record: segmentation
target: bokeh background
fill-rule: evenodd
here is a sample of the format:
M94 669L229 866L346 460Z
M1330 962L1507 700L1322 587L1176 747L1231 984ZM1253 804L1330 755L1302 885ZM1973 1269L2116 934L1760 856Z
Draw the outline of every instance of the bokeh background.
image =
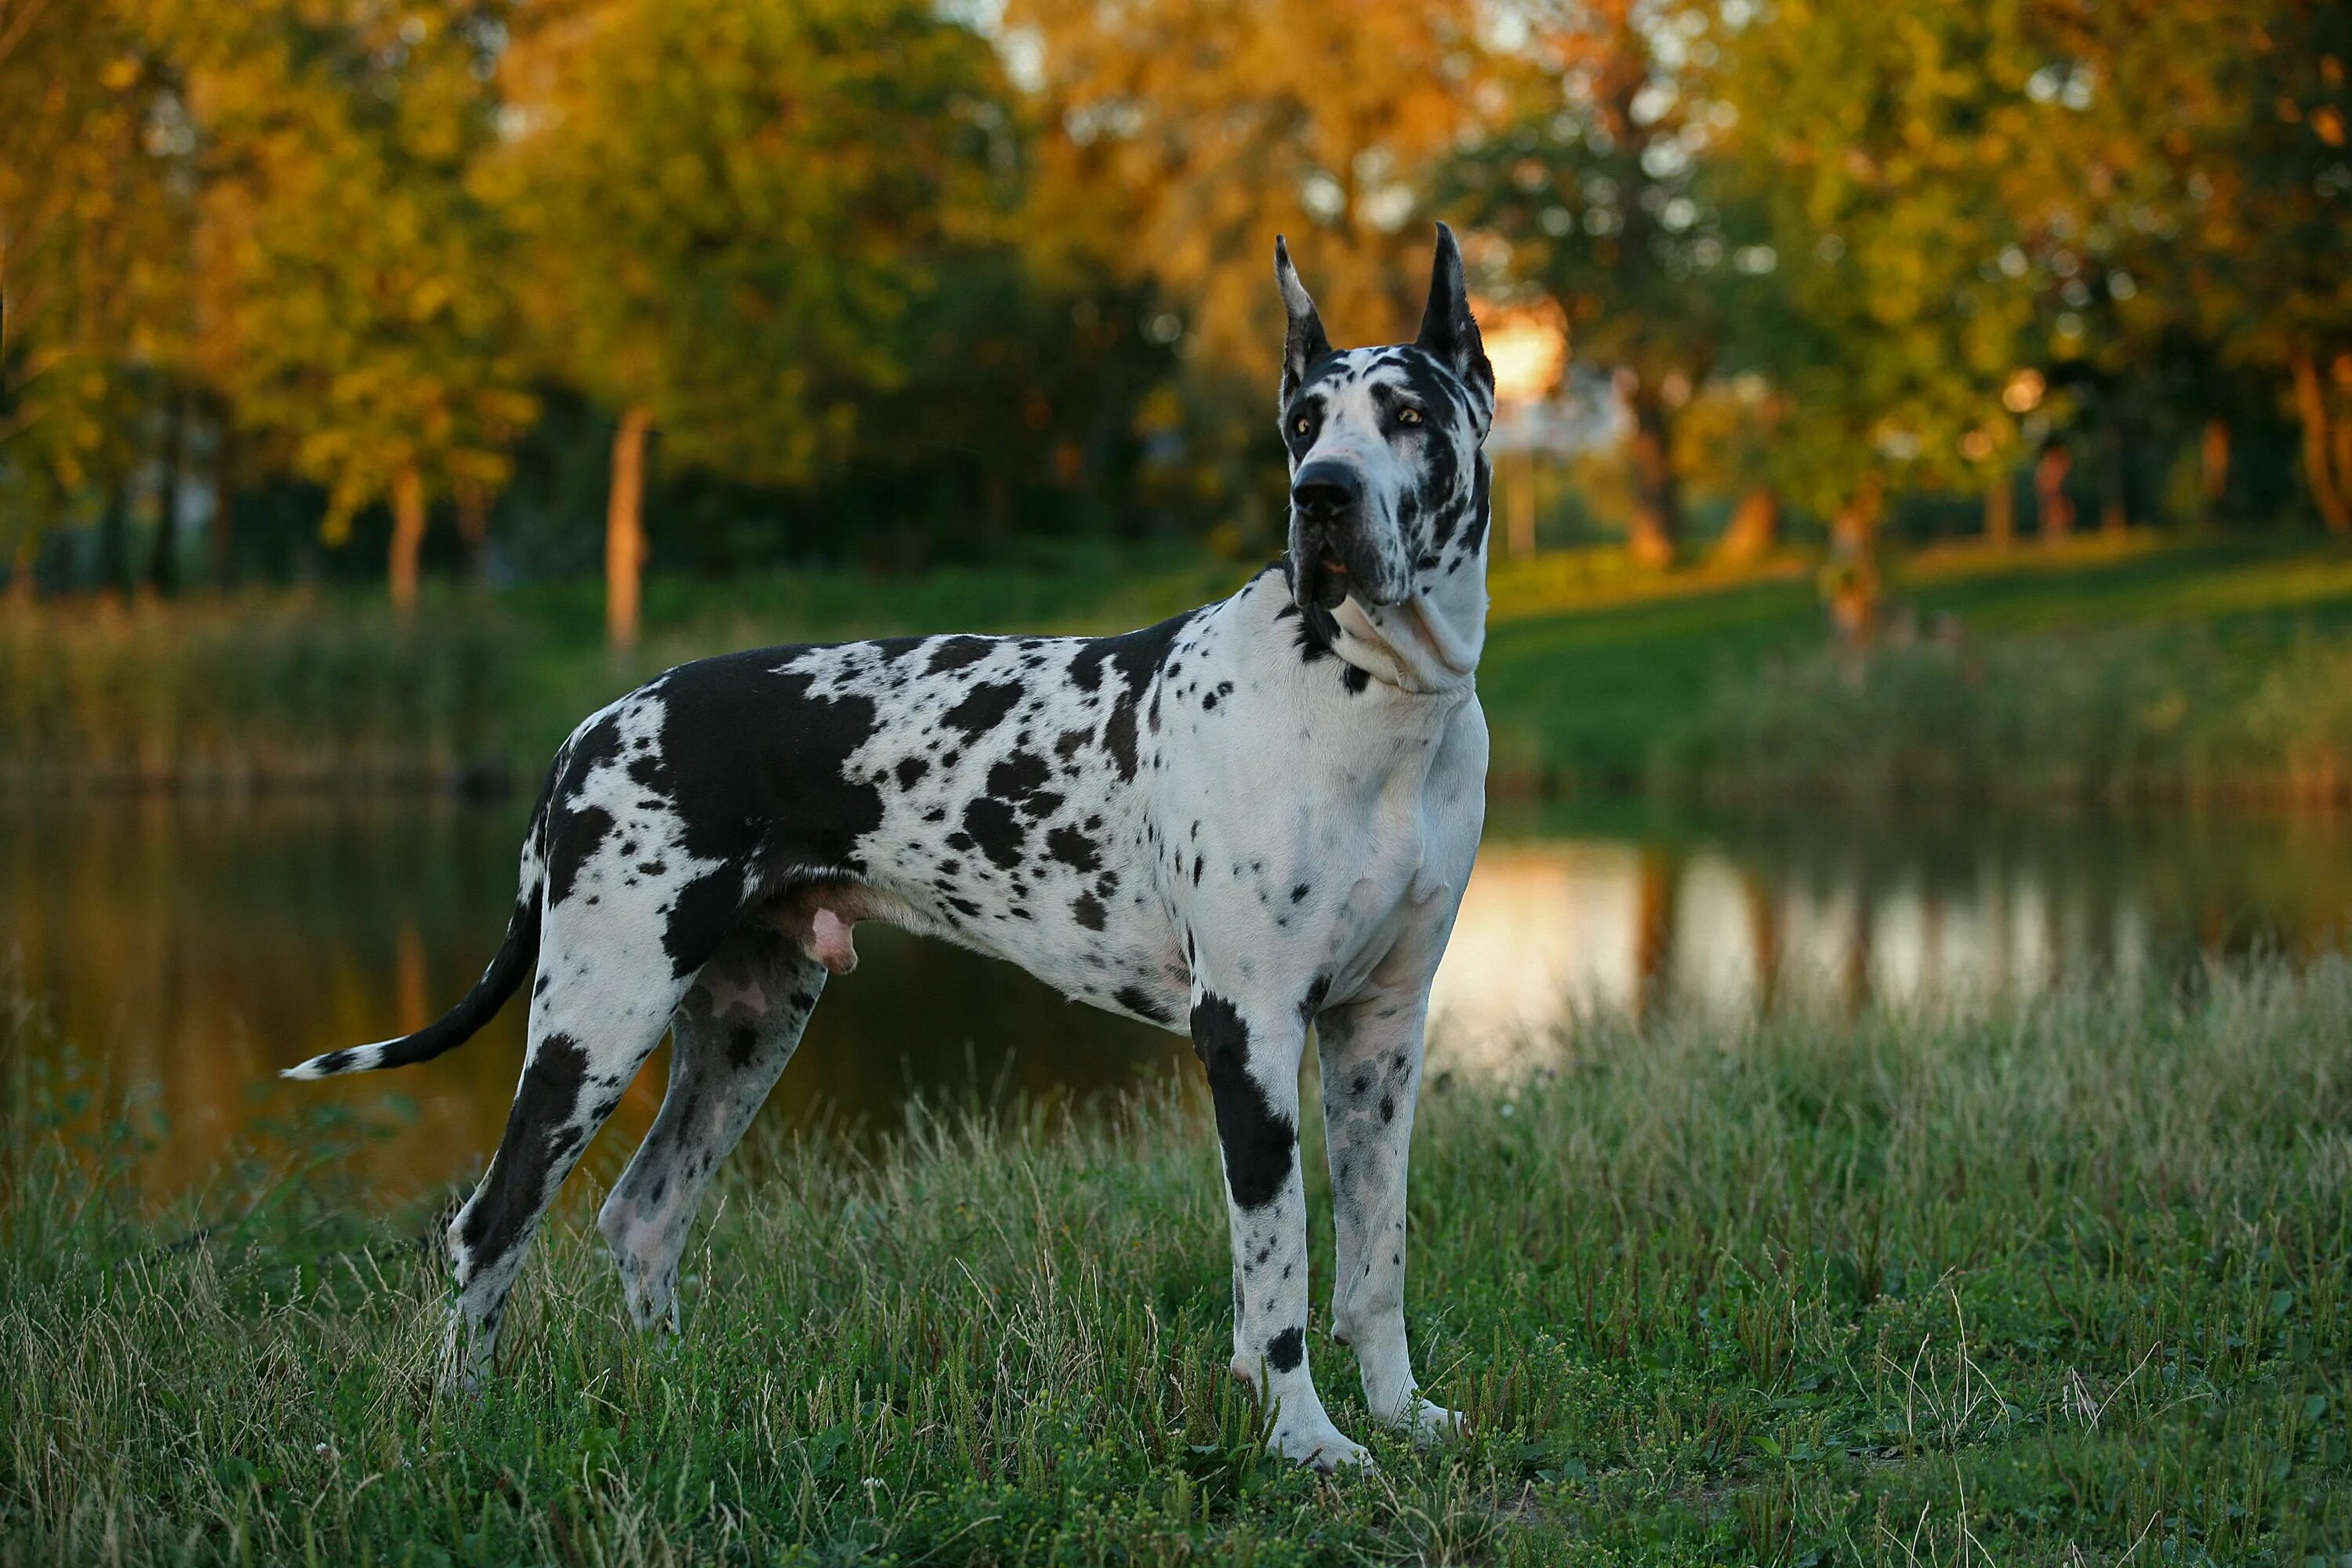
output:
M2087 972L2181 980L2221 955L2332 950L2352 909L2351 11L2297 0L1759 0L1322 4L1234 0L0 0L0 960L154 1124L162 1181L195 1180L229 1138L290 1110L268 1071L322 1047L414 1028L455 998L497 940L528 783L576 718L658 667L730 646L912 630L1118 630L1225 592L1280 546L1273 237L1285 234L1340 342L1405 337L1419 314L1433 219L1456 226L1506 397L1496 434L1495 627L1480 684L1496 739L1494 826L1440 995L1454 1070L1503 1070L1578 1008L1764 1007L1792 990L1862 1003L2034 990ZM1086 1093L1171 1068L1181 1044L1069 1008L1002 969L887 937L828 1001L777 1113L887 1116L910 1087L1000 1082L1025 1094ZM421 1186L449 1181L493 1144L520 1043L509 1018L488 1047L408 1076L378 1158ZM307 1091L380 1112L381 1083Z

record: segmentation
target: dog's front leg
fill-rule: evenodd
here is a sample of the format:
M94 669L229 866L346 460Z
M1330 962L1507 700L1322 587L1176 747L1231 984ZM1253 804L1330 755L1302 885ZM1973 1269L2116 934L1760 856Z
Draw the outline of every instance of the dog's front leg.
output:
M1410 1357L1403 1310L1409 1150L1423 1058L1425 997L1381 992L1358 1002L1322 1012L1317 1028L1335 1222L1336 1255L1332 1314L1334 1337L1356 1351L1367 1401L1374 1417L1424 1442L1459 1430L1461 1416L1420 1396Z
M1305 1200L1297 1153L1297 1078L1305 1029L1296 1002L1245 1007L1209 989L1197 989L1190 1020L1193 1042L1205 1068L1213 1100L1228 1194L1235 1316L1234 1372L1252 1385L1275 1412L1271 1447L1286 1457L1326 1471L1370 1462L1366 1451L1333 1426L1311 1379L1306 1339L1308 1286Z

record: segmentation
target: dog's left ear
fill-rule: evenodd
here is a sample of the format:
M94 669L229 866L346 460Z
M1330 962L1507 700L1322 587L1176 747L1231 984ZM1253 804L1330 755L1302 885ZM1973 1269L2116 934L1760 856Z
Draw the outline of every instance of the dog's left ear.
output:
M1437 224L1437 239L1429 295L1416 345L1433 355L1470 384L1483 391L1491 401L1494 392L1494 375L1467 300L1465 270L1459 247L1451 227L1442 221Z

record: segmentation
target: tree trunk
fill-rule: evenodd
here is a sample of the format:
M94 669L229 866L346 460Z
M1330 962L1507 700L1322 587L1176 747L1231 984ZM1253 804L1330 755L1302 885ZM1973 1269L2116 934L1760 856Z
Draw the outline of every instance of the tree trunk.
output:
M1984 532L1989 547L2004 552L2013 547L2015 537L2015 497L2013 475L2005 464L1995 473L1986 491L1984 508Z
M388 571L392 605L396 616L404 621L413 617L417 604L421 548L426 528L426 507L421 474L411 465L401 468L394 477L392 500L394 521Z
M2226 419L2211 418L2205 423L2200 439L2200 484L2201 521L2210 526L2220 522L2228 488L2231 442L2231 428Z
M19 610L29 608L34 602L37 557L35 536L28 523L18 529L12 551L7 602L13 607Z
M213 465L212 513L208 521L207 549L210 579L216 588L226 590L234 584L234 502L236 479L236 441L233 422L225 408L219 416Z
M478 483L468 481L458 486L455 495L457 525L464 548L468 574L477 583L487 583L489 576L489 557L487 545L487 534L489 500L486 489Z
M1635 964L1631 1006L1635 1022L1643 1021L1655 1005L1667 1001L1671 984L1681 867L1678 857L1664 849L1651 847L1641 851L1638 863Z
M174 389L168 406L165 445L158 500L158 521L148 564L147 580L157 595L168 596L176 593L179 585L178 524L186 452L187 392Z
M1719 564L1736 567L1751 565L1768 555L1777 546L1780 508L1777 492L1768 485L1755 485L1745 492L1737 506L1716 552Z
M1831 562L1827 576L1829 608L1832 625L1842 645L1852 653L1866 649L1874 639L1880 613L1883 586L1876 559L1876 540L1882 510L1883 489L1878 475L1866 477L1831 521Z
M2072 465L2071 452L2064 445L2054 444L2045 447L2035 462L2033 476L2040 532L2044 543L2060 542L2071 532L2074 517L2074 508L2063 487Z
M1782 963L1783 939L1781 912L1777 900L1760 877L1751 872L1741 872L1740 879L1743 904L1753 953L1755 991L1754 1005L1758 1011L1769 1010L1777 997L1777 984Z
M1538 509L1536 458L1532 449L1524 449L1510 458L1514 478L1507 507L1507 548L1511 558L1521 560L1532 559L1535 555Z
M645 450L652 422L651 411L640 405L624 411L613 445L606 539L607 631L609 647L617 656L634 648L639 634L641 582L645 553L642 515Z
M1629 401L1635 425L1631 451L1635 500L1628 545L1635 561L1645 567L1663 568L1672 563L1681 530L1676 478L1673 468L1671 415L1658 391L1644 382L1637 384Z
M2331 422L2331 439L2334 460L2333 471L2337 486L2339 499L2344 501L2348 510L2352 510L2352 496L2346 493L2352 486L2352 418L2337 417Z
M2303 437L2303 450L2307 479L2320 514L2329 531L2341 534L2352 531L2352 517L2331 468L2328 416L2315 366L2308 355L2298 355L2293 364L2293 378Z

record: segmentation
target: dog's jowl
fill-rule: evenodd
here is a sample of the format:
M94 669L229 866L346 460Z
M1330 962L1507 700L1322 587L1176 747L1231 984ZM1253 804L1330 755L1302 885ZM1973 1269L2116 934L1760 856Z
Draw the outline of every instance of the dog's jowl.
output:
M1234 1370L1276 1406L1274 1446L1322 1468L1363 1461L1364 1451L1332 1426L1309 1374L1307 1228L1297 1142L1300 1060L1310 1028L1318 1039L1337 1224L1330 1338L1353 1349L1373 1416L1427 1437L1457 1419L1418 1394L1402 1317L1408 1148L1422 1068L1427 995L1479 838L1488 742L1473 680L1484 635L1491 374L1469 309L1455 241L1441 227L1424 320L1413 343L1337 352L1279 241L1276 273L1288 320L1277 412L1293 476L1287 554L1228 599L1144 630L1099 639L948 636L761 649L677 667L585 721L557 754L525 838L520 889L504 943L471 995L415 1036L321 1056L289 1074L310 1079L419 1061L460 1044L530 979L529 1056L497 1157L448 1231L459 1296L452 1326L452 1375L475 1384L489 1371L502 1309L534 1231L559 1185L666 1030L675 1037L667 1099L599 1216L637 1322L676 1328L677 1265L703 1192L790 1059L828 978L855 967L854 926L878 919L1006 958L1075 998L1191 1034L1210 1088L1227 1191L1234 1293Z

